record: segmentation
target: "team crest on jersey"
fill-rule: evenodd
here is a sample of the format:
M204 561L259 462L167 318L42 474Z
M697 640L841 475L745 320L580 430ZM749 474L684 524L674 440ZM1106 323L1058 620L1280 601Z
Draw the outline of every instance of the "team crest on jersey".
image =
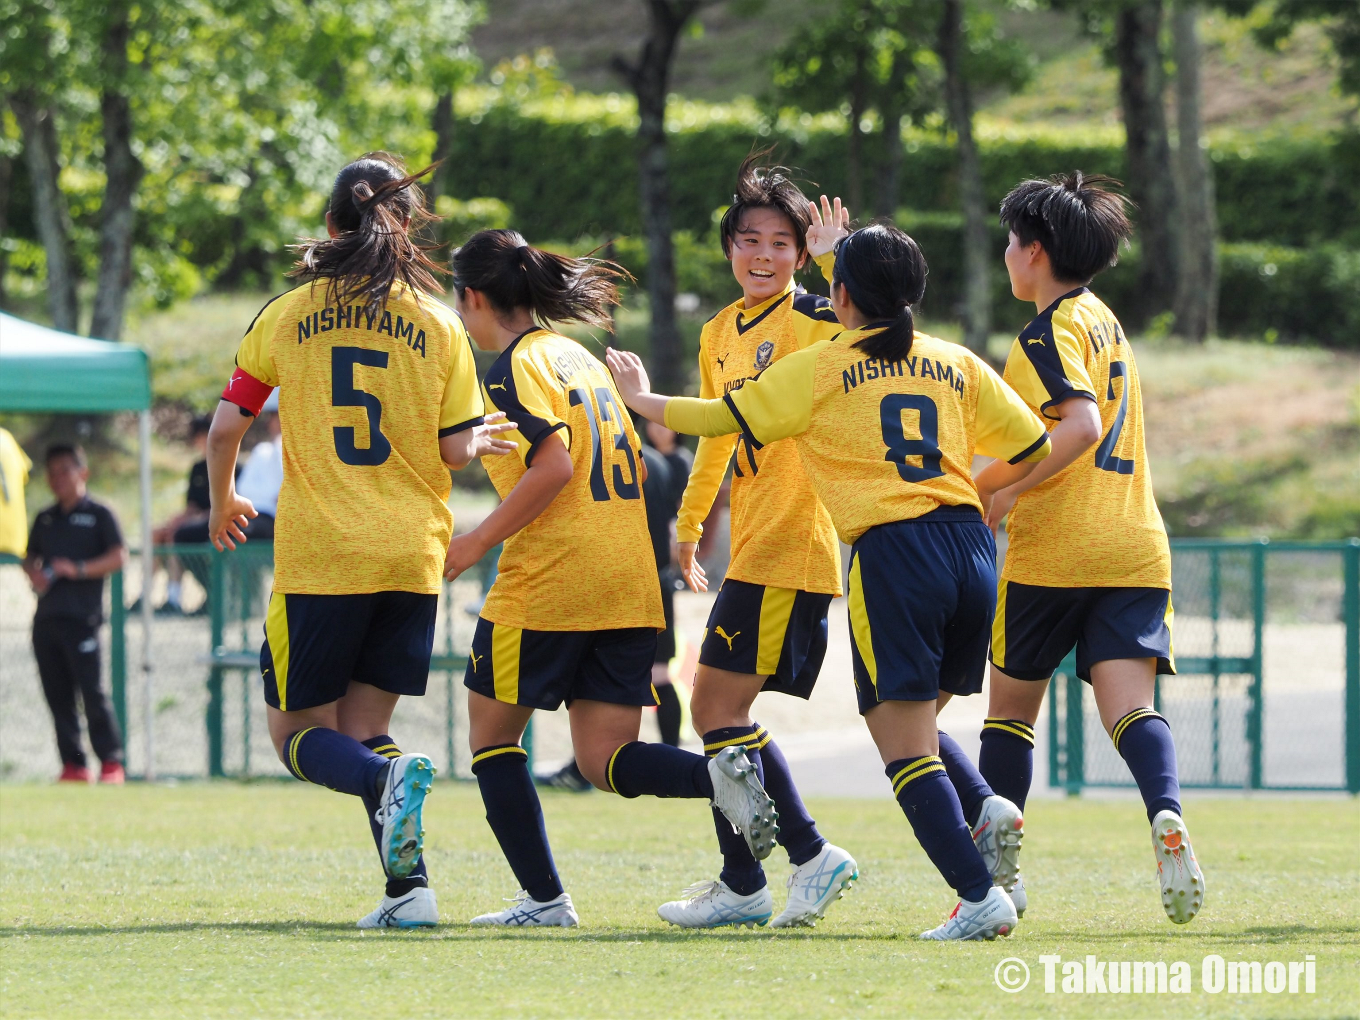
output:
M755 370L762 371L770 366L774 350L774 345L772 341L764 341L757 347L754 365Z

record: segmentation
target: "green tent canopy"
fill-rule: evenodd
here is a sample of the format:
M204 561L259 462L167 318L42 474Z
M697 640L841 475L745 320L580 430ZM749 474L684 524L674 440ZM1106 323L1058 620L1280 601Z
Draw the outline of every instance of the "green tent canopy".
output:
M152 401L147 354L127 344L88 339L54 330L0 313L0 412L98 413L148 409Z

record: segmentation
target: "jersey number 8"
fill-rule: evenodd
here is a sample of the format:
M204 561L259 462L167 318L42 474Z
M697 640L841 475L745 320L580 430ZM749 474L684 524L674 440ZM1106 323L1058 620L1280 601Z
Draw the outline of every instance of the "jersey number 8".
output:
M880 402L880 415L883 440L888 449L884 459L895 464L900 477L907 482L918 483L944 474L941 464L942 455L938 443L938 408L934 400L922 394L889 394ZM902 417L903 410L917 410L919 417L920 439L909 439L905 436ZM905 463L907 457L921 457L921 467Z

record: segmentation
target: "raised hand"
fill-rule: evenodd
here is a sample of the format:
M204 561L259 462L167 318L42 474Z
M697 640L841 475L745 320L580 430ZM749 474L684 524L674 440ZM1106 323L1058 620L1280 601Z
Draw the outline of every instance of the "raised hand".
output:
M641 359L633 352L618 350L611 347L606 350L606 362L614 378L620 393L627 405L634 410L641 410L633 405L638 395L650 392L650 382Z
M814 259L833 250L837 242L851 232L849 228L850 213L842 205L839 196L832 201L822 194L820 209L817 203L809 202L811 224L806 232L807 251Z

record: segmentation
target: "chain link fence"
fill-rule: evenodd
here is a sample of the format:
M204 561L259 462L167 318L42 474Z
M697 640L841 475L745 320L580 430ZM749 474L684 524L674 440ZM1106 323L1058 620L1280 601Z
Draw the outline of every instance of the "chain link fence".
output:
M1217 788L1360 789L1360 540L1312 544L1173 540L1175 654L1180 675L1159 680L1155 707L1169 719L1176 737L1183 786ZM157 612L151 634L151 674L141 673L143 634L132 593L142 588L137 561L109 584L103 637L105 680L124 728L131 776L286 776L272 749L259 688L259 650L272 578L272 546L257 543L223 555L204 545L160 548L152 604L164 606L168 573L181 577L180 609ZM404 745L430 752L446 775L469 775L462 678L482 593L494 576L494 556L441 592L431 674L426 697L401 699L392 725ZM35 601L18 566L0 566L0 779L50 779L60 769L28 635ZM1049 701L1049 777L1055 787L1130 785L1128 773L1100 723L1090 691L1075 676L1071 658L1056 673ZM565 713L539 713L530 742L545 760L570 756Z

